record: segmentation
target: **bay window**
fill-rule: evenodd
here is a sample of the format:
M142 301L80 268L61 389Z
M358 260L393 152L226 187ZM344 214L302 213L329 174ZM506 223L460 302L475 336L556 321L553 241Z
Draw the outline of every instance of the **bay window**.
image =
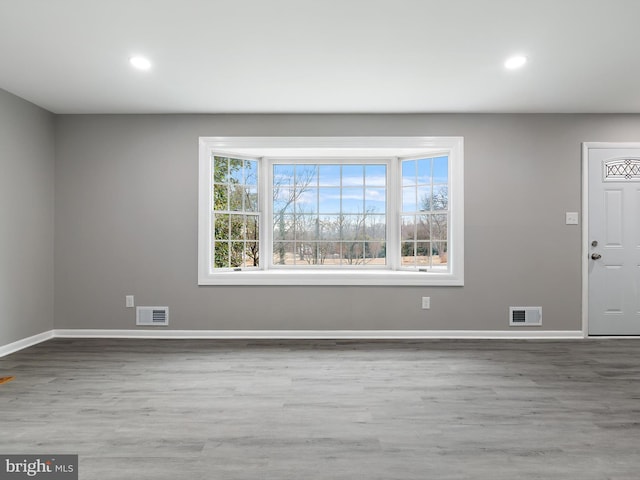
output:
M200 141L199 218L199 285L463 285L463 140L459 137L204 137Z

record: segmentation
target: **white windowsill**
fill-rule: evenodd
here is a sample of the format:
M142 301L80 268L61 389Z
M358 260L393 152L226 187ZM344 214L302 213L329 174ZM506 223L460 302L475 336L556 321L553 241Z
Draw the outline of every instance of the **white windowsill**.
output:
M366 271L351 271L321 270L301 271L282 270L227 272L200 276L198 285L317 285L350 286L464 286L463 278L456 277L450 273L370 270Z

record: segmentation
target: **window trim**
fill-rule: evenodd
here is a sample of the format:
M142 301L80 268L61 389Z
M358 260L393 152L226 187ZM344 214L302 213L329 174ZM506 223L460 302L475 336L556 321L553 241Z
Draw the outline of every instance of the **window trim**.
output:
M198 285L359 285L414 286L463 286L464 281L464 158L463 137L199 137L198 272ZM335 159L350 156L354 158L406 158L414 156L447 153L449 157L449 186L450 235L448 250L450 254L450 269L446 272L429 271L424 272L401 269L360 269L269 269L210 272L212 227L211 222L212 182L211 155L213 151L247 159L263 159L259 167L259 191L261 219L260 224L260 238L268 239L266 228L267 199L269 194L270 177L265 175L265 164L270 165L270 159L288 157L331 158ZM398 173L395 167L388 170L388 195L399 196ZM397 200L395 211L387 211L388 232L399 231L399 208ZM393 235L388 235L387 244L397 241Z

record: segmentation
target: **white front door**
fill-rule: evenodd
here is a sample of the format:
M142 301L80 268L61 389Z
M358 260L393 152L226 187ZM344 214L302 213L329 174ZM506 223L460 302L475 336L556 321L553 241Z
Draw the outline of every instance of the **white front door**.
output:
M587 144L588 180L588 236L587 240L588 274L588 335L640 335L640 145L618 144Z

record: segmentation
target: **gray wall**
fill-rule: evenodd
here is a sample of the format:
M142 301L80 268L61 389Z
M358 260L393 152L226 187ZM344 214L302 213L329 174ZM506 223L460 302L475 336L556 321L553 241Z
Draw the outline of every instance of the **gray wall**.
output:
M54 313L53 257L54 209L54 119L52 114L5 91L0 89L0 346L52 329Z
M581 328L581 229L563 224L565 211L580 211L581 141L640 141L640 116L562 115L252 115L72 116L56 117L56 239L55 246L56 328L134 328L135 310L124 308L124 294L134 294L138 305L169 305L172 329L432 329L506 330L508 305L543 306L545 330L577 330ZM261 136L453 135L465 137L465 287L197 287L197 197L198 137L218 135ZM432 296L432 310L420 310L420 296Z

